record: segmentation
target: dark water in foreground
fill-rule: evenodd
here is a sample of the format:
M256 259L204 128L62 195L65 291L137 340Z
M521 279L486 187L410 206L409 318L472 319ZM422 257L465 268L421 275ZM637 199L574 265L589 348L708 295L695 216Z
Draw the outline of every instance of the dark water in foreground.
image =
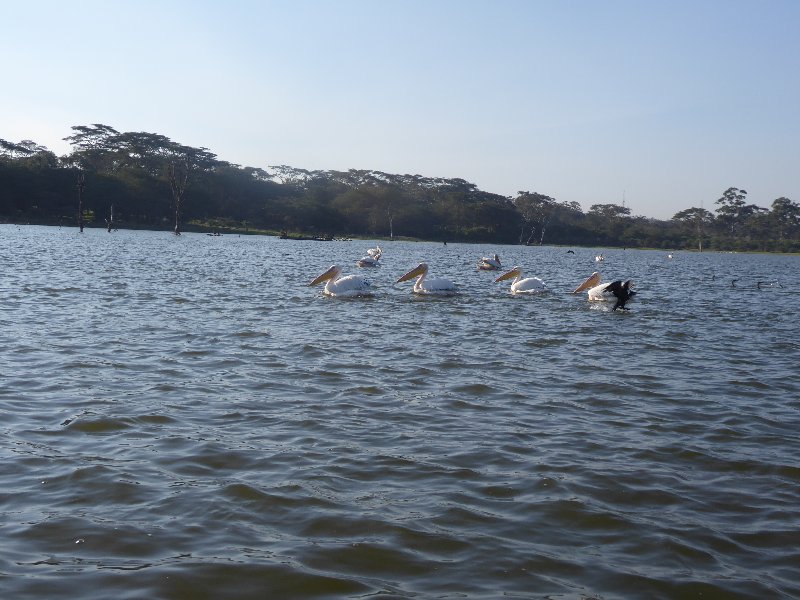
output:
M640 293L627 314L589 307L584 297L564 294L595 269L594 250L543 248L385 243L381 269L366 271L354 266L372 242L292 242L272 238L159 233L0 226L0 598L570 598L800 598L800 353L797 297L800 257L679 252L671 261L664 252L605 250L604 279L633 278ZM332 300L305 284L335 261L370 278L378 289L373 299ZM511 297L493 274L475 271L477 257L495 253L546 281L553 292L541 297ZM425 258L433 275L454 278L463 291L455 298L413 298L410 284L393 285L395 278Z

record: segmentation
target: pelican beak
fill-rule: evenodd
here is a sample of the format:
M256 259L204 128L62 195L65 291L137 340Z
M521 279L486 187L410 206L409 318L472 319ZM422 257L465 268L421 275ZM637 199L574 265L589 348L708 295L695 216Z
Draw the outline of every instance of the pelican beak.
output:
M519 270L517 267L506 272L499 276L495 279L495 283L514 278L519 275Z
M335 266L331 266L331 267L308 284L309 286L313 286L319 284L324 281L331 279L335 276L336 268Z
M595 272L589 277L575 289L572 293L575 294L588 289L595 286L599 284L601 279L599 272Z
M395 282L397 283L407 281L423 274L426 270L423 264L421 264L416 267L403 275Z

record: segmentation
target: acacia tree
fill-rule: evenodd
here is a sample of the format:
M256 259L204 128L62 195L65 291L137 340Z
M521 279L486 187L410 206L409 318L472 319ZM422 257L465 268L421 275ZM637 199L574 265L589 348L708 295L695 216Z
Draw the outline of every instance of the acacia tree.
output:
M174 234L180 236L180 222L185 192L192 173L211 171L214 167L223 164L216 160L216 155L204 148L195 148L170 142L164 146L164 158L169 161L167 168L167 176L172 194L175 221Z
M186 189L194 173L212 171L215 167L228 164L217 160L216 155L203 148L195 148L174 142L164 135L142 132L120 132L109 125L97 124L71 127L74 133L65 139L73 146L73 152L65 161L84 170L91 170L115 175L120 174L131 175L142 180L166 181L170 188L175 221L174 233L179 235Z
M41 168L58 168L58 159L53 152L46 147L31 140L23 140L17 143L11 142L0 138L0 157L6 157L9 161L14 163L19 166L23 166L34 169Z
M14 159L14 155L18 150L18 145L12 142L10 142L4 139L0 138L0 155L7 156L12 160Z
M773 201L770 216L778 233L778 237L782 241L800 228L800 205L785 197L781 197Z
M619 243L619 239L622 235L625 224L624 219L630 216L631 210L627 207L617 204L612 203L608 204L595 204L590 207L587 215L594 224L595 231L600 233L600 238L605 238L605 242L614 243Z
M716 210L719 219L726 227L731 236L735 235L736 230L741 221L742 213L746 203L747 191L731 187L724 191L722 197L714 202L720 206Z
M38 150L44 150L44 148L36 145L35 143L29 140L24 140L18 143L14 143L0 138L0 154L8 156L11 160L15 160L15 155L20 155L23 157L30 156Z
M120 133L112 127L102 124L93 124L86 126L72 126L73 134L62 139L69 142L73 149L73 153L66 158L66 162L79 169L100 172L113 171L115 166L114 156L116 149L116 140Z
M554 212L556 204L555 199L540 193L524 191L518 191L517 196L513 202L522 220L522 225L518 242L522 243L526 233L528 234L524 243L529 246L536 232L537 228L540 230L539 245L543 244L546 228Z
M693 207L676 213L672 218L672 220L682 224L688 230L695 229L697 238L699 252L703 252L703 246L704 226L713 223L714 217L712 213L702 208Z
M741 208L739 215L739 220L741 223L739 236L745 235L748 240L757 240L764 241L770 238L769 223L769 210L754 204L747 204Z
M612 203L610 204L595 204L590 207L588 214L592 214L602 218L612 220L630 216L631 212L630 208Z

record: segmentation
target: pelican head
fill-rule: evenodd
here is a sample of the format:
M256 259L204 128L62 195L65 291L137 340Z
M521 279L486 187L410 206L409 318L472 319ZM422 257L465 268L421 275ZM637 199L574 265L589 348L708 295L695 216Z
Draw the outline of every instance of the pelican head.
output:
M312 281L309 284L309 286L317 285L325 281L329 280L334 279L340 275L342 271L341 267L337 265L332 265L323 273L318 276Z
M575 294L588 289L594 287L600 283L601 276L599 272L593 272L590 276L575 289L572 293Z
M396 283L407 281L420 276L427 274L428 270L428 265L423 262L416 267L406 273L399 278Z
M495 279L495 283L514 278L521 276L522 271L519 266L516 266L499 276Z

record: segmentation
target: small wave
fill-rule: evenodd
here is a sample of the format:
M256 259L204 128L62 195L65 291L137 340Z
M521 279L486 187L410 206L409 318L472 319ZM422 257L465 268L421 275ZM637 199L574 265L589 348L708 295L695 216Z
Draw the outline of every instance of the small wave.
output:
M456 386L452 389L453 392L478 397L483 397L491 395L498 391L493 387L482 383L473 383L471 384L467 384Z
M65 427L71 430L91 434L98 434L115 432L129 429L135 425L130 418L110 418L106 417L96 418L86 418L83 417L65 421Z

